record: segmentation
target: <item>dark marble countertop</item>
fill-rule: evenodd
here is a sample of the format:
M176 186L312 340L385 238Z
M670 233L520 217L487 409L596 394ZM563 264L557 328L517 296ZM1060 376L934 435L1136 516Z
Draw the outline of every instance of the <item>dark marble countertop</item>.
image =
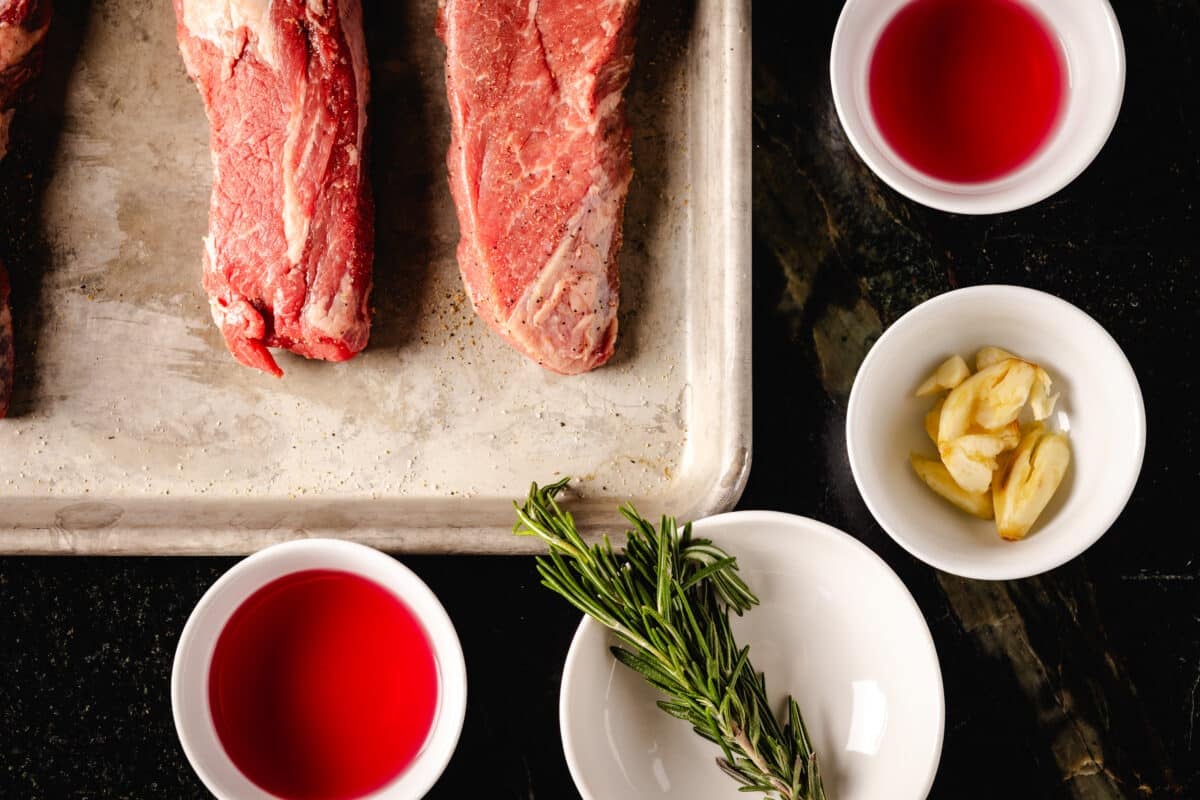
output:
M754 18L755 462L741 508L770 508L814 516L857 535L896 568L928 618L943 665L947 700L946 740L933 798L1057 798L1200 797L1200 537L1185 501L1200 488L1197 385L1199 287L1196 202L1200 181L1199 4L1194 0L1114 0L1130 60L1125 106L1113 137L1094 165L1067 190L1023 212L978 218L941 214L910 203L879 183L851 152L832 111L826 62L839 1L758 4ZM919 301L955 287L989 282L1014 283L1049 291L1078 305L1106 326L1128 354L1143 386L1150 432L1145 468L1133 500L1109 534L1083 556L1043 577L1007 583L974 582L940 574L909 557L875 524L854 487L846 460L843 431L846 397L857 365L880 331ZM207 795L183 758L172 725L167 686L176 639L194 603L230 559L0 559L0 798L199 798ZM471 700L461 746L431 798L567 798L577 796L566 770L556 725L560 667L578 615L537 586L531 560L520 558L405 558L442 598L461 635L469 664Z

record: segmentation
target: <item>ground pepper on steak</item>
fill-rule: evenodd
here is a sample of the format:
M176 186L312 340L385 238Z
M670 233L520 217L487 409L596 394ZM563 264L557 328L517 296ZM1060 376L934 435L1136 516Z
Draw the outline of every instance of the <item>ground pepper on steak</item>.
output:
M452 140L446 162L461 232L457 258L467 292L478 315L520 352L555 373L578 374L602 365L612 356L616 340L619 285L617 257L621 244L624 207L632 175L631 134L625 118L624 93L632 67L637 0L538 0L440 0L437 31L446 46L446 81L452 124Z

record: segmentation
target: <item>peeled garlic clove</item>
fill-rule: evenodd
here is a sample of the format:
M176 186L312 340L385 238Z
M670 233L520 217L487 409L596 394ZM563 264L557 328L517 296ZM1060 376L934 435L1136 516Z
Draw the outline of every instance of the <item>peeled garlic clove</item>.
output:
M1051 417L1060 394L1050 394L1053 383L1049 374L1042 368L1038 366L1036 379L1030 394L1030 404L1035 420L1041 421Z
M1015 420L1008 425L994 431L989 431L988 434L997 438L1003 444L1002 452L1015 449L1019 446L1021 439L1021 432L1019 422Z
M938 428L943 407L945 402L945 398L940 398L930 412L925 416L924 423L925 431L936 446L938 439Z
M989 493L971 493L964 490L957 484L944 465L940 461L912 454L910 460L915 472L933 491L959 508L981 519L992 519L994 515L994 506L992 498Z
M922 397L953 389L969 377L970 371L964 359L956 355L943 362L927 380L916 390L916 396Z
M994 474L998 467L996 456L1005 449L1001 437L984 434L975 434L961 437L952 442L939 444L939 450L943 463L954 480L961 488L970 493L984 493L990 488Z
M1028 401L1037 373L1037 366L1013 358L996 365L991 369L1001 369L1001 375L981 396L981 400L974 417L974 422L983 428L990 430L1000 428L1009 424L1016 419Z
M939 424L938 441L942 444L958 439L974 428L993 430L1002 428L1014 422L1027 401L1038 370L1034 365L1015 359L1006 359L972 376L952 390L946 399Z
M1039 422L1028 428L1008 468L998 477L994 493L994 511L1000 536L1008 540L1021 540L1028 534L1058 489L1072 460L1068 438L1062 433L1048 433Z
M993 458L1005 449L1005 436L997 433L987 433L971 434L961 437L952 444L967 453L973 458Z
M973 459L959 448L948 446L941 450L941 457L944 465L956 484L969 493L977 493L986 492L990 487L995 468L986 462Z
M976 406L979 401L979 393L985 389L987 377L986 373L978 373L955 388L945 399L940 417L937 438L939 443L948 442L965 434L971 428Z
M977 371L982 371L987 368L1003 361L1018 358L1011 353L1001 348L992 346L987 346L978 351L975 358Z

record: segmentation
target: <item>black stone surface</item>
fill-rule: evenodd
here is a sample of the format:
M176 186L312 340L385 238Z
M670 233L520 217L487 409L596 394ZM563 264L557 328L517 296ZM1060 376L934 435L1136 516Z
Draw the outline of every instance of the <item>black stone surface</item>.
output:
M942 214L909 203L876 181L851 152L834 116L828 88L827 48L841 3L761 3L755 10L755 466L741 507L803 512L850 531L880 553L904 579L930 622L946 675L947 739L932 798L1053 798L1200 797L1200 550L1192 501L1200 488L1197 441L1198 301L1197 226L1200 6L1195 0L1116 0L1130 62L1126 103L1112 140L1092 167L1068 189L1030 210L980 219ZM1056 293L1097 317L1124 347L1141 381L1149 418L1150 441L1142 479L1129 507L1110 533L1084 556L1041 579L980 584L941 575L905 555L874 523L853 486L843 450L845 397L857 364L879 331L919 301L951 288L987 282L1017 283ZM173 733L167 692L174 643L195 600L232 561L207 559L54 559L0 558L0 798L198 798L207 796L184 760ZM443 599L461 634L470 668L470 708L461 747L431 798L576 798L563 761L557 727L559 671L577 616L537 586L526 558L405 558Z

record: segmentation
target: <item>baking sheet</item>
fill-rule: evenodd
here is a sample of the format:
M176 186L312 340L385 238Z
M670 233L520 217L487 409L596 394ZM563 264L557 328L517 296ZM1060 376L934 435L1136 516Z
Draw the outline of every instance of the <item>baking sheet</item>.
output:
M454 256L458 233L443 167L449 132L439 43L433 33L435 0L365 1L372 74L372 171L377 203L376 315L370 348L351 363L333 365L282 355L282 381L236 365L225 350L199 285L201 236L205 233L211 174L206 119L176 51L172 5L161 0L60 1L39 99L16 122L12 157L3 165L4 255L13 275L19 375L10 419L0 422L0 551L12 553L240 553L295 536L332 534L397 552L524 553L537 545L511 535L512 500L523 496L530 482L574 475L578 517L593 533L620 525L614 505L630 499L645 513L695 518L729 508L741 493L750 461L749 0L643 0L636 65L629 96L636 171L627 209L618 351L608 367L570 379L550 374L510 350L476 319L462 290Z

